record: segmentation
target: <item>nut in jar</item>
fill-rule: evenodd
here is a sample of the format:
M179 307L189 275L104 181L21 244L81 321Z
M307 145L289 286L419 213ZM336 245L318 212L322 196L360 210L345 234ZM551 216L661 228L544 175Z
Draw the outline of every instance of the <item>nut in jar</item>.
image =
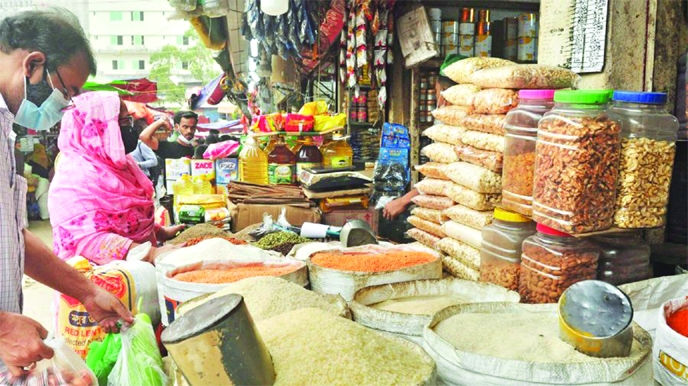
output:
M535 243L528 239L524 242L519 281L519 292L521 296L521 301L525 303L556 303L567 288L576 283L585 280L591 280L596 278L599 252L594 250L580 251L572 249L557 251Z
M533 220L563 232L573 234L604 230L612 226L618 174L621 129L618 119L609 115L603 108L583 110L585 114L560 111L556 108L540 120L536 150L535 173L533 184ZM600 99L608 100L609 92L599 92ZM558 96L561 91L555 93L555 103Z
M488 262L481 262L480 271L480 281L483 282L492 283L517 292L519 288L519 283L520 265L517 263L513 263L503 260L495 259Z
M647 138L629 138L622 141L618 188L614 218L614 224L621 228L643 228L658 227L664 225L675 152L675 143Z

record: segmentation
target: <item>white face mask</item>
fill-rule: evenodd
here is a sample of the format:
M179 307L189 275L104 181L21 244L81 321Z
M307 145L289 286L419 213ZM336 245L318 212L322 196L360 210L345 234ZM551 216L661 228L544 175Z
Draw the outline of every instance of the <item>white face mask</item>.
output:
M180 133L182 132L179 132L178 139L180 141L184 144L188 145L192 145L193 141L191 140L189 140Z

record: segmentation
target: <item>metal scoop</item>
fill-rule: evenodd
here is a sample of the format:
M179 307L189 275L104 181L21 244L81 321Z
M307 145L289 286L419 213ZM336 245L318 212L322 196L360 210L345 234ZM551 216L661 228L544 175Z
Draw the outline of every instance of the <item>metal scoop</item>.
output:
M377 239L369 224L364 221L356 219L357 220L351 220L345 224L341 231L340 236L341 245L346 248L373 244L378 244Z

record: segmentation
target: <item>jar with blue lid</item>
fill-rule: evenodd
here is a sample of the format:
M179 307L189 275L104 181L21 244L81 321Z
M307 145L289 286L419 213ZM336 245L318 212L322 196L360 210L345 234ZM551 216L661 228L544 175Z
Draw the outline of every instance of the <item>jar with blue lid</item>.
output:
M667 93L615 91L610 110L621 118L622 137L618 184L614 218L614 225L620 228L646 228L659 227L665 225L677 134L679 126L678 120L666 110Z

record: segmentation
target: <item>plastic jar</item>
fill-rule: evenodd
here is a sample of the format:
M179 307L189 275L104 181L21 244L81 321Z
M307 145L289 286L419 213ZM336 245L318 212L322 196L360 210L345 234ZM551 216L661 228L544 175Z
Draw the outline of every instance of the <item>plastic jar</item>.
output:
M619 118L608 112L607 107L611 95L611 91L575 91L568 90L554 92L555 107L539 121L533 192L533 220L562 232L573 234L604 230L612 226L618 174L621 123Z
M505 127L506 133L502 177L502 207L526 216L532 216L532 202L533 180L535 165L535 155L538 123L544 114L552 109L554 103L553 99L555 90L520 90L519 95L519 103L517 107L507 113L505 120Z
M598 247L586 241L548 227L542 224L537 224L537 233L524 241L522 247L522 256L519 280L519 291L522 303L556 303L567 288L580 281L596 279L597 275L597 268L600 251Z
M598 263L598 279L614 285L619 285L627 283L645 280L652 277L652 271L650 263L651 249L648 243L643 240L639 231L637 232L615 234L595 237L590 240L600 248L601 252Z
M482 236L480 270L480 281L496 284L511 290L518 291L519 274L523 240L536 233L535 224L529 219L519 214L496 208L494 212L494 222L482 229Z
M613 96L614 101L610 110L621 118L622 134L618 189L613 223L619 228L640 228L659 227L665 224L675 152L675 144L679 127L678 120L664 109L668 94L662 93L615 91Z

